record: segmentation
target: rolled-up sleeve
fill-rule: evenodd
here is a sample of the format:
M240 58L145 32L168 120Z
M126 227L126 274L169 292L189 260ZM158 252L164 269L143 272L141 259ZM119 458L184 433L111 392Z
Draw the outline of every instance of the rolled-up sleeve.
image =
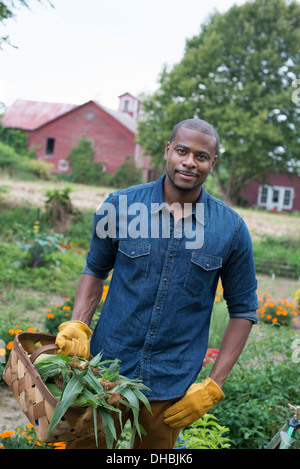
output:
M249 231L243 219L240 219L226 260L222 269L221 275L224 299L226 300L229 314L231 318L242 318L247 319L256 324L258 320L257 315L258 304L257 306L257 285L254 260L253 255L252 243Z
M112 193L94 214L94 223L92 236L90 244L90 249L87 254L86 260L86 264L81 274L88 274L101 279L106 279L114 266L116 254L114 232L115 234L114 225L116 220L112 219L117 215L114 208L114 198ZM109 212L111 208L111 214Z

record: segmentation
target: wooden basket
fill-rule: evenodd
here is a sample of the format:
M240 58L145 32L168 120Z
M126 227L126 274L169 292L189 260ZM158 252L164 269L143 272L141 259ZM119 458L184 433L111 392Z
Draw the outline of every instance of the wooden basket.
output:
M91 408L70 407L67 411L64 416L47 437L48 431L55 407L59 401L51 393L42 380L34 364L34 360L42 353L55 353L58 347L55 343L56 336L51 334L41 333L20 332L15 338L13 343L13 347L3 374L3 378L11 390L22 410L33 426L39 441L47 443L54 442L67 442L94 437L94 428ZM105 436L100 414L98 411L98 446L106 449ZM112 416L114 420L117 436L120 432L120 425L118 412L112 412ZM122 410L122 404L118 407ZM81 424L84 419L84 426Z

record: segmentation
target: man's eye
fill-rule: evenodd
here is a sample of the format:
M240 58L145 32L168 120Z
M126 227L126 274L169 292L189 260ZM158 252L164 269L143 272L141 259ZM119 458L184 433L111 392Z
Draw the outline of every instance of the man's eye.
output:
M182 149L177 149L177 152L181 155L182 155L186 154L186 150Z

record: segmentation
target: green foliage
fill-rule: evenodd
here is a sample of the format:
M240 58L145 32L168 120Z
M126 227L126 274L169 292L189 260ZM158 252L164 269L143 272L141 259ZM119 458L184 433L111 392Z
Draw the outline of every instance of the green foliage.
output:
M175 124L183 119L199 117L213 124L220 136L222 149L216 169L220 188L225 200L236 204L240 190L250 181L258 178L264 180L268 171L285 171L292 167L297 168L296 154L300 135L299 116L299 109L291 99L293 81L300 76L299 44L300 34L300 4L294 1L288 2L281 0L255 0L239 6L235 5L224 14L214 13L202 27L200 34L187 41L184 58L169 71L165 67L160 76L160 89L143 102L144 119L139 122L138 137L139 143L153 158L154 163L161 164L164 147Z
M230 449L230 440L227 436L230 429L219 425L218 420L213 414L205 414L202 418L198 420L190 426L183 429L181 433L180 438L186 449Z
M50 263L55 263L55 265L59 265L59 261L53 254L58 253L56 251L65 252L61 245L63 240L62 236L57 233L49 234L41 232L30 232L23 234L23 241L17 242L17 246L19 247L21 251L26 253L26 256L20 259L20 265L26 265L35 268L42 265L46 265Z
M76 212L73 206L69 195L72 190L68 187L61 190L55 189L46 191L45 211L44 216L48 223L50 223L56 232L65 232L70 224L72 215Z
M0 141L6 145L7 145L12 148L19 155L23 155L28 154L27 145L28 138L27 135L20 131L15 129L3 127L0 124Z
M27 154L20 154L11 146L6 143L0 142L0 171L9 175L10 176L19 177L25 180L33 178L37 178L49 179L52 166L51 164L46 162L37 160L35 159L31 159L31 156Z
M73 148L70 152L67 158L71 166L72 170L70 177L72 181L77 183L92 184L98 185L101 179L103 172L102 168L100 164L93 161L94 150L93 150L91 142L83 136L81 138Z
M296 279L299 277L300 265L300 261L299 238L295 237L290 237L289 235L278 237L267 235L262 235L259 241L255 240L253 242L253 250L257 272L266 273L274 273L278 275L288 276Z
M142 170L136 166L133 158L128 156L122 164L118 167L111 180L111 184L115 187L122 188L126 188L132 185L142 184L144 182L142 176Z
M299 366L292 357L292 343L296 336L295 331L285 328L275 328L271 326L262 325L254 327L247 345L225 383L223 389L226 399L218 405L214 406L212 412L218 419L220 424L230 428L229 437L231 441L232 449L261 449L274 435L282 426L290 416L290 412L287 407L289 403L298 405L299 399ZM203 374L209 374L209 366L200 375L200 379L203 380Z

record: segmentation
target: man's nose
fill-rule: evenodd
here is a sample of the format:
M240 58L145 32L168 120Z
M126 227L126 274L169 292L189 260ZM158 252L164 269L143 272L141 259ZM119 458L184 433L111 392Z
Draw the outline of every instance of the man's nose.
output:
M196 166L196 164L193 153L188 153L186 156L186 157L183 162L183 164L187 167L191 168Z

